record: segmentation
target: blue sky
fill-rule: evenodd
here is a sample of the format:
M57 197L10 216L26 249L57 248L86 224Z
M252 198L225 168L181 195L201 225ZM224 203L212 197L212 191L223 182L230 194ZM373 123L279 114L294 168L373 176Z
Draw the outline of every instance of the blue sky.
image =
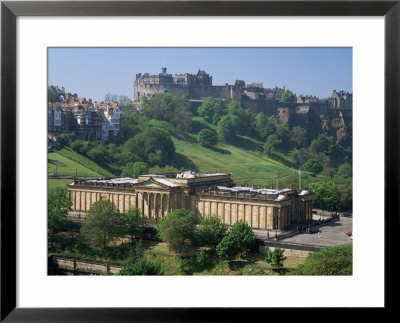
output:
M169 74L197 73L198 69L204 70L212 76L214 85L232 84L238 79L243 80L247 83L258 83L263 82L264 87L285 87L298 95L303 94L315 95L321 98L329 97L333 90L344 90L352 92L352 48L347 48L48 48L48 84L62 86L69 92L76 93L80 96L100 101L104 99L105 94L110 93L120 95L126 95L133 99L133 84L137 73L146 73L155 74L161 72L161 67L165 66Z

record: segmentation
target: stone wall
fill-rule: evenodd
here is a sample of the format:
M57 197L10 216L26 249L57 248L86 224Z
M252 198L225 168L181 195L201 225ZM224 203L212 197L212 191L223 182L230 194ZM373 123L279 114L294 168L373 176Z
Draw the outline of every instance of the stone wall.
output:
M115 266L111 266L106 264L101 264L84 261L77 260L73 259L66 259L58 257L53 256L50 262L53 262L50 265L54 266L55 268L60 269L77 272L97 274L106 275L113 275L119 273L122 269L122 267Z

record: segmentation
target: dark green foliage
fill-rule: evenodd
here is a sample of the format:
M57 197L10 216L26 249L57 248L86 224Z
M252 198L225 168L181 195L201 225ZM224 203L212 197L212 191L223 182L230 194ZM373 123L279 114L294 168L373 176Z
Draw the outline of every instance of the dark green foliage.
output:
M234 127L234 130L236 134L245 134L250 132L249 130L251 119L251 115L248 110L246 110L238 106L236 102L233 101L226 105L226 111L228 116L230 116L232 126Z
M149 275L163 275L163 271L160 264L146 260L144 257L137 259L133 264L129 265L123 269L119 272L119 275L125 276L127 275L132 276Z
M240 246L237 240L234 236L226 235L217 246L216 249L218 255L221 260L232 260L236 258L239 255L240 251Z
M283 263L287 258L282 254L284 254L284 250L278 247L275 247L273 251L269 250L268 249L267 255L264 261L268 263L273 267L276 268L283 267Z
M48 86L48 100L49 104L51 102L59 102L57 95L55 91L52 87Z
M283 143L286 143L288 140L290 136L290 130L288 124L285 122L277 126L276 131L277 136L281 139Z
M268 137L265 144L264 145L264 152L267 154L272 154L282 145L283 141L279 137L277 134L273 134L269 136Z
M198 234L199 238L199 242L203 245L208 246L214 249L216 248L223 238L223 237L227 235L228 226L224 223L218 218L214 216L215 217L210 217L202 219L200 223L200 226Z
M340 201L339 206L341 210L352 210L352 184L348 185L342 184L343 185L339 185L340 199Z
M310 183L309 188L314 194L313 205L317 208L328 210L334 209L339 205L340 199L340 193L338 185L331 182L324 182L320 182Z
M142 240L139 240L135 247L130 249L128 261L128 265L124 269L119 272L119 275L163 275L163 271L161 268L160 264L149 261L145 258L144 254L144 250Z
M123 169L121 176L124 177L138 178L139 175L146 174L148 171L149 167L147 163L143 162L137 162L133 163L128 163Z
M323 167L320 162L314 159L310 159L306 161L303 166L303 170L307 171L313 174L319 174L322 172L323 168Z
M203 100L202 104L198 109L198 114L201 116L210 123L217 124L223 115L223 109L224 109L222 100L217 98L212 97L208 97Z
M49 239L53 245L53 243L56 233L68 228L69 226L69 221L67 221L67 216L68 210L72 204L67 197L67 188L56 187L56 188L49 189L48 194L48 233Z
M129 107L130 103L132 103L132 101L128 96L124 95L120 95L118 98L118 101L120 108L125 109Z
M124 142L129 139L134 137L139 131L138 123L136 119L136 115L134 113L127 111L122 111L121 116L120 140L119 141Z
M233 124L232 123L231 117L227 115L226 115L222 117L218 123L217 130L219 136L226 140L232 140L235 134L235 128Z
M314 152L327 153L328 153L333 145L335 145L335 141L334 137L331 137L324 134L322 134L312 141L310 145L310 150Z
M192 114L189 109L189 102L185 96L181 96L167 93L165 94L155 94L152 98L144 100L142 104L145 110L147 116L156 120L162 120L167 121L174 125L178 131L191 131L192 127Z
M108 200L101 200L94 203L91 207L87 215L86 220L83 224L81 229L81 233L85 235L87 239L96 243L101 244L105 248L107 243L111 242L115 238L121 235L123 231L123 224L121 215L118 210L116 210L114 203Z
M348 163L342 163L338 168L337 175L341 176L345 178L353 177L352 176L352 165L351 165Z
M64 134L60 134L59 138L58 139L59 142L64 145L68 145L68 146L76 139L76 135L73 131L72 133Z
M276 131L276 120L272 118L267 116L260 112L260 113L257 114L256 119L256 130L259 136L262 140L266 140L268 136L274 134Z
M299 126L295 126L291 131L289 140L292 147L301 148L306 146L308 141L308 137L307 130L304 128Z
M211 129L204 129L202 130L201 130L198 136L198 141L201 145L206 146L215 146L218 142L218 135L216 131Z
M124 234L129 236L131 240L131 244L134 245L138 238L142 237L144 232L145 219L140 215L140 210L136 207L132 207L122 214L123 232Z
M251 250L256 242L254 235L249 225L241 220L233 225L231 229L228 234L221 241L216 248L218 256L223 260L231 260L235 258L239 255L243 255Z
M167 215L160 220L157 225L157 229L158 233L162 240L166 241L170 249L180 254L185 255L189 253L193 250L193 245L196 240L196 226L199 222L199 220L192 211L185 209L178 209Z
M124 149L136 155L151 166L157 165L161 166L165 166L172 161L175 154L175 148L173 143L171 137L168 132L163 129L159 128L147 128L138 134L134 137L125 142Z
M307 258L304 264L299 265L292 275L352 275L352 247L351 243L346 245L340 245L324 249L318 252L311 253Z
M210 267L213 263L213 261L208 253L204 250L200 250L200 251L196 259L197 262L201 268L206 268Z
M100 164L102 164L108 160L109 160L110 156L109 158L108 152L105 146L101 145L97 145L89 150L87 153L87 157L96 162Z
M296 98L294 94L289 90L287 90L283 92L282 97L282 101L285 102L294 102Z

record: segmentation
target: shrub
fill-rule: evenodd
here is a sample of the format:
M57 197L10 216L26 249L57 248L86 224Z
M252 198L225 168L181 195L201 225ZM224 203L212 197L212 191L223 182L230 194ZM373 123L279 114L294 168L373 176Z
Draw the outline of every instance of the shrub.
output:
M202 130L201 130L198 136L198 141L201 145L206 146L215 146L218 142L218 135L216 131L208 129L204 129Z
M322 172L323 168L322 164L318 161L314 159L309 159L304 163L303 168L305 170L312 173L313 174L319 174Z
M328 248L323 249L319 252L311 253L307 258L304 264L299 265L293 273L295 275L352 275L352 247L351 243L346 245L340 245Z

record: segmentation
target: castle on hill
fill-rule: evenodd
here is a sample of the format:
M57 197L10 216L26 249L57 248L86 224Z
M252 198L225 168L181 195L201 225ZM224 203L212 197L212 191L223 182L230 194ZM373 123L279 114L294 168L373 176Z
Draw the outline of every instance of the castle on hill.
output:
M263 83L253 83L247 84L242 80L237 80L231 85L213 85L211 75L199 69L197 74L186 73L173 75L167 73L167 68L163 67L160 73L154 75L137 73L134 83L134 101L140 103L144 97L150 98L157 94L170 93L187 97L195 110L206 97L220 98L227 103L234 101L240 106L255 115L260 113L277 118L280 123L286 122L290 127L300 126L309 130L311 136L316 137L320 132L336 137L338 144L345 135L347 126L352 123L352 116L353 94L346 91L339 91L333 90L331 97L322 99L311 95L300 95L292 102L282 102L282 96L286 87L265 88Z

